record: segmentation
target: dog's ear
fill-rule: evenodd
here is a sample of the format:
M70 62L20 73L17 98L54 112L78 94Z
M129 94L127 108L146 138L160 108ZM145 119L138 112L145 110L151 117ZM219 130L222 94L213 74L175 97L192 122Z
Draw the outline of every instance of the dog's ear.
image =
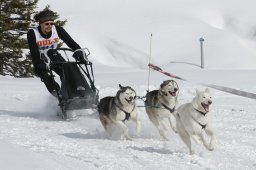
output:
M124 87L120 84L119 83L119 88L122 89Z
M161 90L164 86L164 83L160 84L160 88Z
M168 85L169 80L167 80L163 81L163 82L160 86L160 88L163 88L167 83Z
M210 93L210 89L208 88L206 88L205 91L206 93Z
M165 84L167 84L173 81L174 80L166 80L162 82Z
M200 92L196 87L196 95L199 95L200 93Z

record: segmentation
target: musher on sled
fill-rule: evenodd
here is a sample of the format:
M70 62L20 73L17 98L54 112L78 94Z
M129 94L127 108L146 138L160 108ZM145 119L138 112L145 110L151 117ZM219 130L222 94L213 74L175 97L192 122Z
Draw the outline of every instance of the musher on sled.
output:
M51 94L59 99L60 105L63 112L67 108L66 103L70 104L72 101L77 103L78 99L75 101L75 98L82 98L84 100L78 100L84 102L87 104L79 103L82 105L86 105L86 108L88 108L93 104L97 104L98 98L98 92L94 85L94 80L91 79L87 65L92 65L87 59L88 54L86 54L81 48L62 27L54 25L54 21L56 17L54 12L48 9L45 9L34 16L35 21L39 23L38 27L30 29L27 34L27 38L34 68L35 73L44 83L47 89ZM76 62L67 62L58 51L58 44L60 43L60 39L71 49L65 49L74 52L72 56L75 58ZM85 65L87 73L83 70L89 81L90 86L81 71L81 64ZM61 82L61 86L55 81L53 71L59 75ZM79 109L78 107L73 109Z

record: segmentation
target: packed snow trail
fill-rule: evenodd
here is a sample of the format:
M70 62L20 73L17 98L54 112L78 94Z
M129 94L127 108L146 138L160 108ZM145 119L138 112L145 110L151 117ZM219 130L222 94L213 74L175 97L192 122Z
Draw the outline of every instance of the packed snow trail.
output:
M96 115L92 116L86 112L76 112L82 114L77 119L70 121L64 121L55 116L59 110L56 99L49 95L42 83L36 78L18 79L1 77L0 94L1 99L0 106L0 141L4 141L0 149L8 155L4 158L10 158L17 159L17 167L23 167L23 169L36 169L35 166L39 169L90 169L102 169L106 170L113 169L129 169L150 170L158 169L162 170L175 169L256 169L256 145L254 141L256 140L256 128L255 101L212 90L214 98L214 105L213 109L214 115L214 126L216 130L217 142L215 150L211 152L207 151L204 147L195 145L196 154L192 156L188 154L188 150L177 135L170 129L166 133L169 141L163 141L160 137L155 127L150 123L143 107L138 108L139 117L142 122L142 132L140 136L136 135L135 124L128 122L128 124L133 141L126 141L120 138L121 132L116 129L112 139L109 139ZM195 94L195 88L205 88L198 86L189 84L179 83L180 89L179 104L189 102ZM100 98L109 95L114 95L118 89L118 84L113 82L110 86L103 85L98 87L100 91ZM138 96L143 96L148 87L144 84L140 84L132 85L136 91ZM0 167L15 169L14 165L6 163L5 159L0 160ZM110 83L104 74L96 76L100 81ZM140 73L135 76L131 73L124 73L128 76L132 74L136 83L140 82ZM161 80L157 79L157 82L150 86L150 89L156 89ZM138 100L136 105L143 105L142 101ZM255 91L255 87L249 90Z

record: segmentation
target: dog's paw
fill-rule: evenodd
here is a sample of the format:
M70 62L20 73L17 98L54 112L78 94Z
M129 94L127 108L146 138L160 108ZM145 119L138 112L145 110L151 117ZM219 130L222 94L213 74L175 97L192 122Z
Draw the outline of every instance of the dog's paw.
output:
M207 150L212 151L214 150L214 148L210 148Z
M136 133L137 138L138 137L141 137L141 134L140 133Z
M206 148L210 151L213 151L214 150L214 146L210 144L208 148Z
M173 130L177 135L178 132L176 128L173 128Z
M132 141L132 138L129 136L125 136L126 141L127 140Z
M162 136L162 140L165 141L169 141L169 140L166 136Z
M194 150L190 150L189 153L190 155L194 155L195 154Z

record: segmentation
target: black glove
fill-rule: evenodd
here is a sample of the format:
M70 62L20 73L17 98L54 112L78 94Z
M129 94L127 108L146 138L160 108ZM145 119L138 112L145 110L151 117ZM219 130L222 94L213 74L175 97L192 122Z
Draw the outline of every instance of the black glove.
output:
M50 58L55 57L59 55L60 55L56 49L49 49L47 52L47 54Z
M86 62L86 60L84 58L83 51L79 51L81 50L77 51L73 53L73 57L78 61L82 62ZM86 53L85 56L86 58Z
M37 67L39 70L46 71L48 70L47 67L45 63L41 63L40 64L39 63Z

